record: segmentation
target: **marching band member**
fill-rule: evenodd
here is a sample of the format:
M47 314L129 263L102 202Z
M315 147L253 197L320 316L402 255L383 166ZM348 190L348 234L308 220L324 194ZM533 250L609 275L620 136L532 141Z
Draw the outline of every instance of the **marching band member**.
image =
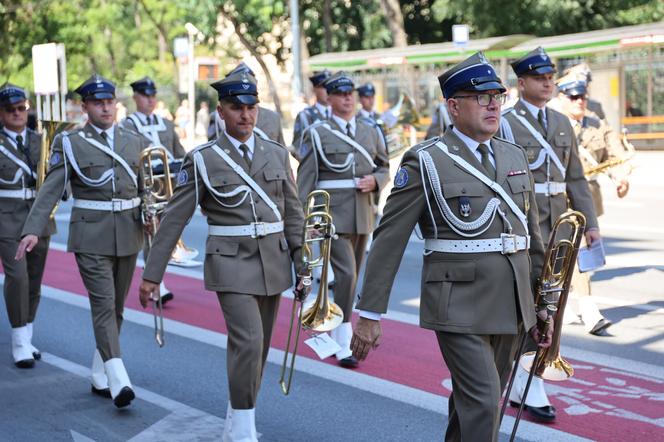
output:
M543 264L543 247L540 236L533 184L522 148L493 136L499 130L500 108L505 99L505 87L482 53L477 53L439 76L439 80L454 126L440 138L436 137L414 146L405 153L398 171L369 255L361 295L357 307L361 311L352 342L353 353L360 361L366 357L370 349L378 345L381 333L380 316L386 312L394 278L414 227L418 225L425 239L420 310L420 326L435 331L441 352L451 374L453 388L449 400L449 421L445 440L498 441L501 393L507 381L518 335L522 331L529 332L539 340L535 306L533 287ZM549 328L544 346L549 346L553 329Z
M517 77L520 97L514 107L504 110L500 129L505 138L523 147L527 154L530 170L534 177L536 198L539 215L540 229L544 243L548 243L551 229L558 217L570 207L584 214L587 222L585 236L588 245L600 238L598 226L591 195L579 157L576 137L567 117L547 106L554 91L553 73L557 72L550 58L542 48L537 48L511 64ZM547 398L542 378L534 377L524 408L535 419L549 422L555 420L555 409ZM510 394L510 405L519 407L521 398L528 374L518 363L518 374ZM526 351L535 350L535 342L528 340Z
M152 79L147 76L130 84L134 92L133 97L137 110L121 122L122 126L144 136L149 142L148 146L161 146L165 148L169 158L169 162L182 159L186 153L175 130L174 123L154 113L157 103L157 90L156 85ZM163 304L171 300L175 297L162 281L160 288L161 300ZM143 253L144 262L149 254L149 244L145 239Z
M595 113L588 110L587 82L574 74L570 74L558 80L559 92L558 96L561 107L561 112L568 117L572 126L577 139L580 157L584 169L593 167L603 162L620 158L625 154L625 150L619 137L607 123L598 117ZM574 274L571 295L578 300L578 311L588 333L598 336L610 336L607 330L612 323L602 315L591 296L590 276L588 272L580 273L577 268ZM629 182L626 178L630 171L623 167L615 167L608 173L616 185L616 193L619 198L625 197L629 189ZM604 213L601 190L597 174L587 177L593 201L595 212L598 217ZM566 317L569 311L565 309Z
M435 108L432 117L432 121L427 131L425 136L427 139L443 135L447 129L452 123L452 121L447 108L446 102L443 98L438 104Z
M7 313L12 329L12 353L15 365L20 368L33 368L36 359L42 358L40 352L32 345L33 325L40 299L41 283L51 235L55 232L55 222L51 218L38 233L39 243L27 256L25 261L16 261L14 257L21 237L21 231L35 198L35 186L41 151L41 136L26 127L28 119L27 98L24 90L14 85L7 83L0 88L0 122L2 126L0 133L0 226L0 260L4 269L5 278L3 286Z
M281 145L285 145L282 128L280 115L276 112L267 108L261 106L257 106L258 112L258 116L255 125L254 130L257 135L264 139L274 141ZM209 129L209 140L218 138L224 131L224 120L216 111L211 118L211 123L212 135ZM227 74L227 77L236 74L240 74L244 73L256 78L255 74L246 63L242 62Z
M292 145L297 159L301 160L307 152L301 151L302 138L305 130L314 123L321 120L326 120L330 118L332 113L328 100L328 95L324 83L331 75L330 70L326 70L314 72L309 79L312 83L315 100L314 104L307 107L296 115L294 125L294 129Z
M376 216L372 205L375 195L380 193L389 180L389 162L382 134L379 128L369 125L354 117L354 83L343 71L332 76L324 83L333 114L329 120L321 120L308 127L304 134L302 146L308 146L299 166L297 180L300 200L304 202L309 192L316 189L326 190L330 195L330 209L338 238L331 244L331 265L335 276L334 301L344 312L344 322L330 333L332 337L342 348L335 356L341 366L355 368L358 364L350 349L352 330L351 317L358 274L364 257L369 234L374 230Z
M231 75L213 84L219 95L218 111L225 121L225 132L214 141L200 146L188 153L178 177L175 192L164 213L153 243L153 250L146 265L140 290L140 299L143 306L147 305L163 276L169 255L198 204L208 219L209 230L206 248L205 288L216 292L228 330L227 365L230 397L223 437L223 441L256 441L255 406L276 317L281 293L291 286L293 261L299 267L304 217L290 166L289 153L283 146L255 135L254 128L258 111L257 89L254 77L245 72Z
M142 247L143 231L139 196L142 184L138 179L140 154L146 143L142 137L115 124L115 84L101 76L93 75L75 90L83 99L82 107L88 118L88 123L81 129L59 135L54 141L47 177L39 192L21 233L22 238L15 258L19 260L40 245L39 236L49 221L50 215L61 196L67 183L71 184L74 199L69 231L68 251L74 253L84 285L88 291L97 350L94 355L92 366L92 393L111 398L117 407L125 407L134 399L135 394L121 357L119 337L125 300L132 278L138 253Z

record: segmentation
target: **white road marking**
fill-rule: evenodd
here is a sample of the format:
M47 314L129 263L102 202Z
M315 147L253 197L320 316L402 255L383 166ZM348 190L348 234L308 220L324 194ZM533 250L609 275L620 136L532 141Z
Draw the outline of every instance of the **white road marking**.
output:
M358 372L354 372L305 357L298 357L296 370L317 377L426 410L447 415L447 401L441 396ZM223 349L227 348L227 335L165 318L164 322L166 334L173 334ZM524 440L541 441L588 441L586 439L542 425L524 421L520 423L521 430L519 437ZM90 310L88 298L62 290L42 285L42 297L54 300L83 309ZM194 411L199 411L178 402L140 388L136 388L137 397L175 412L182 413L185 407ZM66 370L81 376L88 376L89 369L48 354L45 360ZM125 308L124 320L147 327L151 329L153 325L153 315ZM268 357L268 362L280 366L285 352L271 347ZM510 433L514 422L512 416L505 416L500 432ZM220 423L218 428L224 428ZM661 376L664 380L664 371Z
M95 440L81 434L73 430L70 430L70 434L74 442L95 442Z

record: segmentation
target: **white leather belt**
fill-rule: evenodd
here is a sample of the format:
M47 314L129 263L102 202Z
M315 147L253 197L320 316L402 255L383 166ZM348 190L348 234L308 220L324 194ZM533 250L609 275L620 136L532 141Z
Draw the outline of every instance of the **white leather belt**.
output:
M115 199L108 201L103 201L79 199L74 199L73 207L92 210L115 212L119 212L133 209L141 204L141 199L137 197L130 199Z
M228 226L208 225L208 234L212 236L251 236L252 238L263 237L267 235L284 231L284 224L282 220L278 222L273 222L269 223L261 222L255 222L247 225L233 226Z
M551 195L555 195L567 192L566 191L566 183L562 182L547 182L543 183L535 183L535 192L539 194Z
M524 236L509 234L501 234L500 238L490 239L466 240L425 239L425 249L431 251L449 253L470 253L499 252L502 254L510 254L529 249L530 243L530 236Z
M0 189L0 198L9 198L26 200L30 200L36 198L36 193L35 189L29 188L25 188L23 189L16 189L12 190L6 189Z
M322 190L329 189L337 189L352 188L356 188L360 178L354 178L352 179L325 180L318 181L317 188Z

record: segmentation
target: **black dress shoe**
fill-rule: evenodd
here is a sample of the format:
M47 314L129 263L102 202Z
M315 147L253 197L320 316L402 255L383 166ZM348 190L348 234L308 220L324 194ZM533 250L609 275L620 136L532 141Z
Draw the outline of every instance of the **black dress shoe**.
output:
M91 392L96 395L101 396L101 397L111 399L112 397L110 390L110 388L99 389L92 385L91 388Z
M170 292L168 292L161 296L161 301L163 306L164 305L168 302L174 299L174 295Z
M596 336L612 336L608 333L607 329L612 325L612 322L604 318L601 318L590 331L589 333Z
M38 351L36 351L32 353L34 359L37 360L41 360L42 356L40 352Z
M133 390L127 386L122 388L118 395L113 399L114 405L118 408L127 407L135 397Z
M349 356L338 361L338 365L345 368L357 368L359 364L357 360L354 356Z
M24 359L26 360L22 360L15 362L15 366L18 368L24 369L33 368L35 363L35 359Z
M524 409L530 416L534 420L542 422L551 422L555 420L556 416L556 409L552 405L540 407L532 407L524 404ZM514 401L510 401L510 406L518 408L521 404Z

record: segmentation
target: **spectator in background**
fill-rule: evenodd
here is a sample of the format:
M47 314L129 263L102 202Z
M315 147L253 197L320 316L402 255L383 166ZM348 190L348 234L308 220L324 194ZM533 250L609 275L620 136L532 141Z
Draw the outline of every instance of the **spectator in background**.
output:
M175 118L176 129L181 140L187 138L187 131L191 118L189 107L189 103L187 99L184 99L176 111Z
M210 117L209 106L207 102L203 101L200 105L200 107L196 115L196 119L195 132L196 137L207 138L207 129L210 123Z
M172 114L166 106L164 102L160 100L158 102L154 111L154 114L158 115L165 119L167 119L171 121L173 121L173 116Z
M127 118L127 109L122 102L118 101L116 104L116 116L115 120L117 124L118 123Z

